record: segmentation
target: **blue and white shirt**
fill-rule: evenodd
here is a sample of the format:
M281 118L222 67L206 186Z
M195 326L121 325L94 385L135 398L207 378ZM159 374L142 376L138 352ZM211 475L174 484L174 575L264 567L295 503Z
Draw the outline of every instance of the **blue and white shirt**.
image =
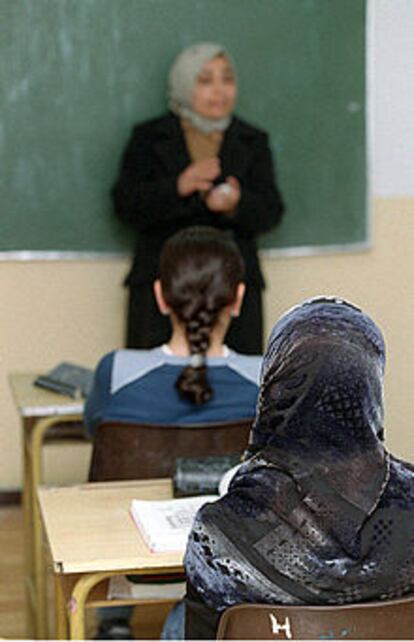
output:
M189 364L189 357L173 356L166 345L150 350L118 350L110 353L102 358L96 370L92 391L86 403L84 421L91 435L98 424L108 421L131 423L166 424L181 425L203 423L210 423L254 417L255 412L262 357L241 355L224 347L224 357L207 357L208 377L214 394L211 400L199 406L181 398L175 387L175 383L183 367Z

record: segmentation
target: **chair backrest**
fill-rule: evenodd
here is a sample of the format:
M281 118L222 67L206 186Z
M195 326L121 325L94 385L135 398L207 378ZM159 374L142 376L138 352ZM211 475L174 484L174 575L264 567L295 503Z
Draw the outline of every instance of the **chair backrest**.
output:
M413 639L414 633L414 597L397 600L340 606L278 606L247 604L239 605L227 609L220 618L217 639L222 640L246 639L257 640L283 639L302 640L310 639L319 640L375 640L392 639L396 640Z
M243 452L247 445L252 419L244 419L232 422L185 426L163 425L104 423L97 427L94 440L89 476L89 481L110 481L132 479L144 479L173 476L177 457L199 457L213 455L225 455Z

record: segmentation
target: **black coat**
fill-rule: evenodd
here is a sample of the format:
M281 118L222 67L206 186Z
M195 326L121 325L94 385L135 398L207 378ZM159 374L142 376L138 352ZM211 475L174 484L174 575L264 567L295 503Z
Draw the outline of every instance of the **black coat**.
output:
M176 116L170 113L159 118L146 122L135 127L123 155L119 177L112 191L116 214L121 220L130 225L137 231L137 243L133 264L126 281L127 285L152 282L157 275L159 256L163 241L180 229L192 225L211 225L219 229L231 230L246 263L246 281L257 288L262 288L264 283L257 256L256 236L269 230L279 222L284 208L281 196L276 186L272 158L266 134L235 116L225 133L219 156L223 173L222 180L231 175L235 176L241 184L241 198L234 216L230 217L210 212L198 193L185 198L179 196L176 189L177 177L191 162L179 120Z

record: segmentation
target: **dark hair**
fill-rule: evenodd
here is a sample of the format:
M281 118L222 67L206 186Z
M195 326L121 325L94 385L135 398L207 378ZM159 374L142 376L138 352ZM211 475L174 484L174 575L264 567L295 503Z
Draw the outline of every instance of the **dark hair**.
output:
M184 324L192 362L182 370L176 382L176 387L182 397L198 405L205 403L214 395L208 381L205 357L210 344L210 334L217 321L220 311L235 300L238 285L244 278L244 263L236 244L226 233L207 226L193 226L180 231L167 240L161 252L160 265L160 278L164 299L179 321Z

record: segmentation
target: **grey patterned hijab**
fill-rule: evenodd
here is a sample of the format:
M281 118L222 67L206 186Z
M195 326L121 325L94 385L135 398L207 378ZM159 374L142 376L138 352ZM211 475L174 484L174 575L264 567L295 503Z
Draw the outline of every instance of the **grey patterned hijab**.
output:
M223 131L227 128L231 120L231 116L221 119L208 119L195 112L192 108L192 94L196 79L204 64L216 56L223 55L229 60L234 70L233 63L228 53L223 46L219 44L206 42L191 46L182 51L175 60L169 74L168 99L169 107L172 112L181 118L186 119L197 129L206 134L216 130Z
M250 457L232 480L227 494L218 502L204 506L197 516L189 542L185 561L188 578L205 604L218 610L240 602L315 604L365 601L376 597L389 598L414 591L414 467L395 458L386 451L382 442L383 399L382 390L385 350L381 332L369 317L350 304L324 298L305 303L287 313L275 326L271 334L264 360L258 409L250 440Z

